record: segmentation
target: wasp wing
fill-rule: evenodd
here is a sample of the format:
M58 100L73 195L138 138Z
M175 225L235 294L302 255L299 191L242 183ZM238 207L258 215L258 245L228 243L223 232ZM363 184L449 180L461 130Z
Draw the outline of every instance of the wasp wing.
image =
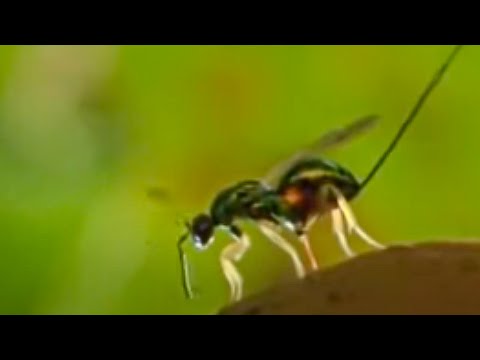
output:
M290 168L299 161L307 157L310 157L334 148L338 146L346 143L352 140L359 135L373 128L373 127L378 121L379 116L375 115L367 115L369 116L362 117L343 127L332 130L326 133L308 146L305 147L284 161L272 168L262 180L267 184L271 186L276 186L276 183L286 172Z
M161 203L167 203L167 202L171 203L172 201L170 193L164 188L157 186L151 186L146 189L146 193L147 197L154 201Z

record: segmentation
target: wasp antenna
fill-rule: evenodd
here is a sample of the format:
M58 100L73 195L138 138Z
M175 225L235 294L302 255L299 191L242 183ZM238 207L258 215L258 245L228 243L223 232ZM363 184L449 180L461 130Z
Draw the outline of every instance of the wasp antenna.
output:
M190 299L193 298L193 292L191 288L190 275L189 267L188 262L185 251L184 252L183 246L189 235L189 231L187 233L181 236L177 244L178 249L179 253L181 266L182 270L182 282L184 290L186 297Z
M450 54L445 62L435 74L432 79L423 92L412 109L410 113L399 129L393 140L374 166L370 172L363 181L360 187L361 190L368 184L384 163L390 154L394 149L408 127L412 122L426 101L428 97L437 85L452 62L458 53L462 46L461 45L457 45Z

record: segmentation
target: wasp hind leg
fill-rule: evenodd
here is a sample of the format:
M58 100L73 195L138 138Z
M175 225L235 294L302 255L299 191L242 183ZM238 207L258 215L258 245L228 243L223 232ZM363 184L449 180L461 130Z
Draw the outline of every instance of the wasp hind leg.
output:
M344 225L341 212L338 208L331 211L332 218L332 223L333 231L338 241L340 246L344 252L348 257L355 257L355 252L351 248L348 243L345 233L344 229Z
M340 192L335 188L331 188L334 192L337 199L338 206L340 210L343 214L345 218L347 225L349 233L354 232L366 243L371 246L378 249L385 249L386 246L376 241L370 236L359 226L357 221L347 201Z
M222 251L220 257L220 261L223 273L230 287L231 295L231 301L234 302L239 301L243 295L243 279L239 272L235 267L234 262L239 262L246 252L250 247L250 241L247 235L241 232L237 229L230 234L235 238L235 242L226 246Z
M259 221L258 226L262 233L273 243L287 253L290 257L294 265L296 273L299 278L303 278L306 274L305 269L301 260L297 252L293 246L289 243L281 236L279 234L279 230L276 226L264 221Z

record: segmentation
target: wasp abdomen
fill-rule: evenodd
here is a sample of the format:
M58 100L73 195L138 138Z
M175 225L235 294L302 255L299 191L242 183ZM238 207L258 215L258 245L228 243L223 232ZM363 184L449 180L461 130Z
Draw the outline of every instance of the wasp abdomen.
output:
M278 191L283 200L290 209L293 215L300 222L305 223L313 216L321 215L333 209L337 206L336 197L330 190L332 186L338 190L344 195L346 199L352 199L356 194L359 188L359 184L352 174L339 165L332 162L321 159L309 159L298 164L283 178Z

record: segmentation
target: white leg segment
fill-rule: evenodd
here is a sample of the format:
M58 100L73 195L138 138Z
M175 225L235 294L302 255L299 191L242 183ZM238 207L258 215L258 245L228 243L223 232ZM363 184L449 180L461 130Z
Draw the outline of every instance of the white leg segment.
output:
M331 212L332 216L333 231L336 236L340 246L344 252L348 257L352 257L356 255L350 247L347 241L344 230L344 226L342 218L342 214L339 209L335 209Z
M243 279L233 263L240 261L246 252L250 247L250 241L247 235L243 234L240 238L236 238L237 241L225 247L220 256L220 261L223 272L226 279L229 284L231 292L231 301L234 302L239 301L243 295Z
M259 222L258 224L259 228L262 232L269 240L280 248L287 253L290 257L292 261L295 268L296 273L299 278L303 278L306 272L302 262L297 252L293 246L281 236L279 234L279 229L275 226L267 222Z
M339 191L336 191L336 194L339 207L343 214L346 220L349 233L354 232L363 240L368 244L373 247L379 249L384 249L385 247L384 245L379 243L373 239L359 226L353 213L345 198L341 195Z

